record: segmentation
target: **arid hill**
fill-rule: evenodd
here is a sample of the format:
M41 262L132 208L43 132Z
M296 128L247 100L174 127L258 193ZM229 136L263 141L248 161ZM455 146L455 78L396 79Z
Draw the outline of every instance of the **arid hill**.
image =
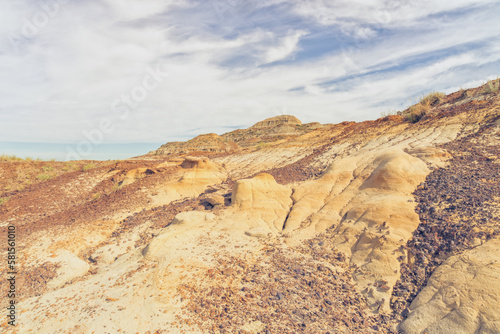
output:
M267 146L271 144L278 144L304 134L320 127L319 123L302 124L296 117L288 115L280 115L257 123L248 129L240 129L224 134L220 136L216 134L208 134L200 135L186 142L170 142L163 145L157 150L149 153L148 155L159 155L161 156L175 154L204 153L204 152L217 153L236 152L240 151L244 148L257 145L259 149Z
M212 133L210 134L206 134L200 135L186 142L170 142L161 146L158 150L150 152L150 154L155 155L185 154L188 154L194 152L205 152L216 153L238 151L240 147L235 142L226 140L226 139L216 134Z
M223 135L204 134L184 143L168 143L155 151L134 159L110 162L63 162L0 161L0 221L3 230L15 225L19 252L17 295L18 322L15 328L2 320L2 333L278 333L500 333L500 96L497 81L487 85L446 95L433 93L405 111L372 121L321 125L316 123L303 124L294 116L278 116ZM9 300L4 292L1 301L5 319ZM0 291L8 291L7 281L1 280ZM0 266L2 278L7 276L7 266Z

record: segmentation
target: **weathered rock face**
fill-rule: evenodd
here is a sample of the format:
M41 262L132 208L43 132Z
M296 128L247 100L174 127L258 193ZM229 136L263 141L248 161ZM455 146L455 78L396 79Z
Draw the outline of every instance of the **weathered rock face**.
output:
M217 169L218 167L206 157L185 157L180 165L182 168L187 169Z
M375 311L388 310L391 288L399 277L399 264L398 257L405 254L399 250L412 235L419 223L418 216L414 211L411 194L418 184L424 181L429 171L424 162L401 151L395 150L370 157L374 152L367 151L341 160L333 164L323 176L317 180L305 183L297 188L293 196L295 204L286 223L284 233L294 240L312 236L329 228L334 230L334 245L346 254L351 264L358 266L359 270L355 274L354 278L365 295L370 305ZM377 283L384 288L378 288L372 284Z
M186 142L173 142L163 145L157 150L148 154L153 155L187 154L197 152L224 153L240 151L242 147L249 147L261 145L265 142L272 142L288 138L295 137L322 127L319 123L302 124L295 116L286 115L282 115L267 119L258 123L247 129L240 129L224 134L220 136L216 134L206 134L198 136Z
M157 189L156 194L151 196L155 204L159 205L168 203L182 198L198 196L206 190L208 186L219 184L226 180L227 174L225 170L205 157L186 157L180 165L182 169L179 179L170 181L164 184Z
M261 121L252 126L252 128L257 129L267 128L271 128L283 125L299 125L303 123L299 120L299 119L294 116L288 115L282 115L270 118L269 118L263 121Z
M233 229L250 230L255 231L257 230L277 234L281 233L284 224L292 204L291 194L292 192L290 188L277 184L271 175L265 173L261 173L251 179L245 179L237 181L233 189L231 201L232 205L232 210L230 210L230 221L238 221L232 225Z
M134 182L141 178L148 176L146 175L151 175L155 173L155 171L149 168L137 168L127 172L123 180L120 185L125 186Z
M440 266L436 270L425 287L413 302L410 307L411 312L407 319L401 324L400 328L404 333L413 334L482 333L500 333L500 239L494 239L460 255L451 257Z
M182 154L187 154L195 152L204 152L217 153L234 151L238 151L239 147L236 143L227 140L216 134L213 133L209 134L200 135L186 142L174 142L168 143L162 146L157 150L150 153L157 155Z

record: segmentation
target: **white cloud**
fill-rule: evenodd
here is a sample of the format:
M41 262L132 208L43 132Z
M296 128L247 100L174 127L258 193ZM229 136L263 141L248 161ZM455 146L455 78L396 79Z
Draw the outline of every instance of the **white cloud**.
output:
M471 6L477 6L495 3L495 0L485 0L473 1L469 0L447 1L424 0L420 1L398 0L341 0L337 1L319 0L310 0L306 1L297 1L294 6L294 11L298 14L307 17L309 17L323 25L350 25L354 23L363 24L373 24L385 26L409 26L418 23L420 19L424 18L430 15L446 11L451 11Z
M280 45L273 46L266 51L264 58L265 63L269 63L285 59L290 56L296 51L301 37L308 33L304 31L297 31L284 37L281 41Z
M147 18L165 11L172 7L188 7L192 5L188 1L172 0L149 0L145 1L129 0L102 0L107 5L108 5L117 18L124 21L129 21Z
M225 131L221 126L249 125L262 119L284 112L294 114L304 121L335 122L375 118L391 104L426 89L443 89L473 82L475 73L465 70L455 72L456 68L493 67L499 56L495 12L486 10L468 13L460 21L452 20L445 22L427 21L422 30L413 27L429 14L488 2L454 2L414 3L378 1L332 2L313 0L304 2L266 1L258 6L287 5L264 8L275 11L266 20L243 13L249 21L238 22L238 7L229 13L226 21L219 21L213 7L202 2L187 1L90 0L71 1L32 38L28 39L21 55L15 54L7 40L0 42L0 127L0 140L21 141L66 142L82 140L82 130L92 130L105 117L115 119L116 130L105 136L107 142L162 141L199 132ZM169 74L125 120L117 119L111 108L111 103L142 83L150 68L161 62ZM0 35L20 31L24 17L31 17L40 7L31 1L0 3ZM322 41L314 43L314 29L345 34L362 42L341 47L331 44L331 51L318 54L305 48L311 44L318 49L325 48ZM379 22L396 32L378 40L376 29L369 25ZM316 20L327 27L295 21L298 15ZM444 51L421 65L418 59L430 53ZM412 59L417 59L414 65L405 64ZM409 66L398 72L397 66ZM291 12L282 12L292 5ZM478 45L466 47L466 43Z

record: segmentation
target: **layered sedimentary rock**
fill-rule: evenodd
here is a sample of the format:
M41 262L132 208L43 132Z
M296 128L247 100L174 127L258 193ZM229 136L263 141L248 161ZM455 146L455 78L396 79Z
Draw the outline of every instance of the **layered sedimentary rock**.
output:
M290 115L279 115L281 116L276 116L259 122L252 126L252 128L256 129L271 128L277 127L283 125L301 125L302 123L299 119L294 116Z
M212 133L210 134L200 135L186 142L171 142L162 146L157 150L149 153L156 155L184 154L188 154L194 152L206 152L217 153L235 151L239 150L239 146L234 142L226 140L217 134Z

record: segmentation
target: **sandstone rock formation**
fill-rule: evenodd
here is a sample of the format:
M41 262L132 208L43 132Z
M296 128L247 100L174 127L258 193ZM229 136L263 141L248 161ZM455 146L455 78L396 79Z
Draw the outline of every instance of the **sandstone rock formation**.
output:
M156 194L152 196L153 200L157 205L169 203L175 200L187 197L195 197L201 194L208 186L221 183L227 178L226 174L223 168L212 162L208 158L202 157L186 157L180 165L183 169L183 170L179 179L174 181L170 181L159 187Z
M231 201L232 205L231 215L229 220L234 222L233 227L239 229L243 227L248 230L259 228L262 230L277 234L281 232L289 211L292 205L291 193L291 189L278 184L271 175L265 173L261 173L251 179L243 179L236 182L233 189Z
M279 115L281 116L277 116L270 118L264 120L256 123L256 124L251 127L255 129L272 128L284 125L301 125L302 123L301 121L294 116L290 115Z
M461 255L451 257L440 266L431 277L427 285L412 303L410 307L411 312L408 318L401 324L400 329L409 334L432 333L438 334L453 333L500 333L500 287L499 283L500 271L500 239L494 239Z
M399 277L399 266L398 257L403 254L399 250L406 242L419 224L418 217L414 211L414 205L411 201L411 194L418 184L424 181L429 171L424 162L401 151L395 150L370 158L366 152L343 159L333 164L320 179L308 182L297 188L293 196L295 204L291 211L284 230L287 235L301 239L310 237L329 228L334 228L334 245L348 256L351 264L359 267L354 277L365 294L372 308L378 311L382 308L388 311L391 288ZM383 282L383 288L373 287L374 282Z
M128 171L122 180L120 185L124 186L132 183L139 179L144 177L155 173L154 170L147 168L139 168Z

